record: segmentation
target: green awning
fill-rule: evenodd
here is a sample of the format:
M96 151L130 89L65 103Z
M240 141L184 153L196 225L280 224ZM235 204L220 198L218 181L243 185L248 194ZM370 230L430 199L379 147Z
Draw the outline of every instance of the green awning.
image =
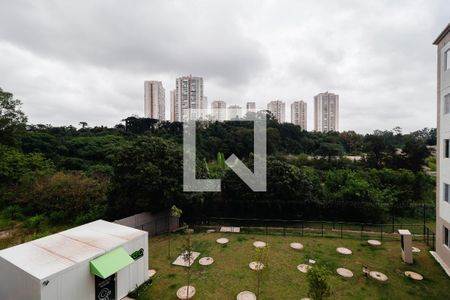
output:
M91 273L104 279L112 275L130 264L134 262L134 261L123 248L120 247L91 261L90 264L90 269Z

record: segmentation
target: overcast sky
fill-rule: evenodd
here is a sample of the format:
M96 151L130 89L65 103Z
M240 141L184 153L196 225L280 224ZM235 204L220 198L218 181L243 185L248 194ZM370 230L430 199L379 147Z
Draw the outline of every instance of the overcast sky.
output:
M30 122L58 125L77 125L81 120L93 125L113 125L131 114L143 115L143 80L161 80L166 90L166 112L169 117L169 91L175 88L175 77L190 74L203 77L205 94L210 102L217 99L244 106L246 101L256 101L258 107L265 108L268 101L278 99L286 102L286 117L290 121L290 104L297 99L308 102L308 129L313 130L313 96L320 92L329 91L340 95L341 129L368 132L400 126L407 132L425 127L436 127L436 49L431 43L450 21L450 6L447 0L379 0L243 1L195 1L191 0L133 1L36 1L0 0L0 87L15 94L22 101Z

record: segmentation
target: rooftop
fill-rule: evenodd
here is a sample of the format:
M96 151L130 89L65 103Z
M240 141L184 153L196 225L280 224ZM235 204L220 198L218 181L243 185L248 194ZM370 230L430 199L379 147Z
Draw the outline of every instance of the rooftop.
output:
M450 22L447 26L441 33L433 43L435 45L439 44L442 39L448 34L450 33Z

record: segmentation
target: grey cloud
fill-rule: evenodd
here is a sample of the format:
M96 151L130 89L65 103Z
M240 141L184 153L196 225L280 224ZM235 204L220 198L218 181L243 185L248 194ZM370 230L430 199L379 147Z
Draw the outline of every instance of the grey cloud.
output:
M389 129L399 125L407 131L435 125L435 47L430 43L449 21L450 7L445 0L427 1L419 0L379 1L333 0L321 1L162 1L25 1L0 1L0 75L0 87L14 93L23 100L26 112L33 123L76 124L82 120L92 124L114 125L121 119L131 114L143 115L143 81L147 79L162 80L166 89L166 100L168 104L168 91L173 88L175 77L187 74L203 76L205 81L205 92L210 101L220 98L231 104L243 104L248 98L256 101L258 106L264 108L267 101L278 98L287 102L287 117L291 101L301 99L308 101L309 115L309 129L312 129L313 95L328 90L339 93L341 101L341 129L368 132L378 129Z
M221 5L217 6L208 2L134 1L127 5L122 1L98 1L81 3L77 1L14 1L0 6L3 16L0 20L0 38L8 41L44 56L61 60L132 72L146 72L150 73L169 72L180 74L198 73L229 84L246 84L251 78L253 72L262 70L265 65L264 55L258 43L242 34L238 26L238 17L230 11L231 6Z

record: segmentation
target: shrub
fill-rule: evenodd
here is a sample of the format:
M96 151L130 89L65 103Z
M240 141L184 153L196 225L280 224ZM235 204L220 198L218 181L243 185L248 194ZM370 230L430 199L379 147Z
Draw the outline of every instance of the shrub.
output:
M323 267L319 266L315 266L309 270L307 274L307 279L309 287L308 296L315 300L320 300L328 298L331 294L330 290L330 286L328 282L328 270Z

